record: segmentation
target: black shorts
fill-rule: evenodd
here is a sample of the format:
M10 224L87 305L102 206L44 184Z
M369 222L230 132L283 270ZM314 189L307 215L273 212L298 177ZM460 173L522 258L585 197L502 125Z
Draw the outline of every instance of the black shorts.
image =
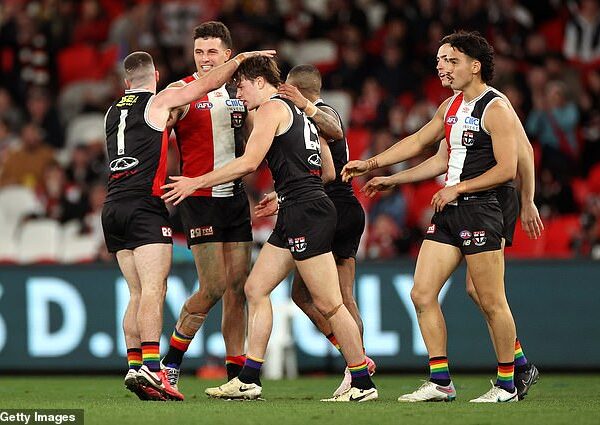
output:
M290 249L294 260L304 260L324 253L331 252L337 217L336 211L332 202L327 196L313 200L300 202L280 208L275 227L267 242L277 247Z
M332 200L337 212L337 223L332 246L332 251L338 258L354 258L358 250L360 242L365 226L365 214L361 204L357 201L347 200L338 200L334 198Z
M505 241L505 245L509 247L512 245L516 224L517 218L519 214L519 196L515 187L504 185L496 188L497 198L502 210L504 223L503 234Z
M211 197L195 196L184 199L180 206L180 212L188 246L210 242L252 242L252 229L249 203L245 191L231 197Z
M102 214L102 224L106 245L109 252L113 253L125 249L133 249L145 245L156 243L172 244L172 229L169 220L169 214L162 199L152 196L127 198L106 202L103 207Z
M427 230L425 239L431 240L458 247L464 255L497 250L501 249L501 241L503 237L503 214L499 203L495 200L485 203L479 203L461 204L457 206L448 205L440 212L435 213Z

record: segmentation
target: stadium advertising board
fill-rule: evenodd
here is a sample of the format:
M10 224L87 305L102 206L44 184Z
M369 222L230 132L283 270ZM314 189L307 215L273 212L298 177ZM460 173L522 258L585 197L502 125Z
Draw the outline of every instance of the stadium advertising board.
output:
M123 368L125 348L121 328L121 319L129 297L126 284L116 267L101 265L74 266L0 267L0 370L10 371L61 370L114 370ZM555 368L600 368L600 333L599 286L600 264L587 262L538 262L534 263L512 263L507 269L507 290L517 323L518 334L529 358L534 359L537 365ZM357 268L357 299L363 316L366 350L382 369L425 369L427 357L410 298L414 265L410 262L362 263ZM338 353L289 299L289 281L285 281L272 295L275 317L273 334L269 349L272 356L289 356L290 349L295 352L300 370L340 370L342 363ZM454 369L495 368L494 357L483 319L464 291L464 267L454 274L440 295L449 333L449 353ZM161 347L166 350L170 333L184 301L198 283L193 265L179 265L174 267L169 278L165 309L165 324ZM216 307L191 345L185 367L195 368L211 360L220 363L225 351L220 331L220 306Z

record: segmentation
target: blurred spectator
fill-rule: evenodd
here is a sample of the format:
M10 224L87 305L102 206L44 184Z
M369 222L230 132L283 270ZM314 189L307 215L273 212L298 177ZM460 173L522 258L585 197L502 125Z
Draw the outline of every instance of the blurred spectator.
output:
M327 7L322 26L322 30L328 37L339 42L344 41L339 38L339 29L345 26L351 26L366 32L369 30L367 18L365 13L357 4L356 0L328 0Z
M566 25L564 43L564 54L570 60L587 64L592 63L600 59L600 6L598 0L580 0L578 5L573 1L569 1L569 8L572 15Z
M537 190L535 202L539 209L541 215L544 219L548 219L557 215L577 212L577 208L572 190L567 178L564 174L558 174L547 168L543 168L539 176L541 184L537 185Z
M361 45L354 43L346 43L341 46L340 51L340 63L336 69L326 76L326 86L330 89L343 89L350 90L355 96L359 93L368 74L368 71L365 58L365 54Z
M595 260L600 260L600 197L597 196L589 197L589 201L585 211L580 217L582 234L576 235L571 242L572 249L578 256L591 258Z
M374 76L380 86L385 87L387 93L395 98L402 92L409 90L415 83L416 77L412 71L412 64L405 60L403 51L396 43L387 43L383 50L381 61L374 69Z
M105 42L108 34L109 22L107 17L99 0L83 0L80 5L80 11L78 19L73 31L72 41L74 44L81 43L87 43L95 45L99 45Z
M44 132L46 143L55 148L60 148L64 146L64 133L57 114L56 110L51 103L51 99L49 93L45 90L33 87L28 94L26 106L27 110L27 119L41 128Z
M79 187L86 189L90 187L95 182L99 181L101 177L99 173L91 166L91 155L89 147L85 145L77 145L73 150L70 163L66 169L66 176L69 182L76 184Z
M15 131L19 129L23 122L23 116L19 108L15 106L10 92L4 87L0 87L0 118L6 121L7 124L12 131Z
M41 203L44 207L47 217L58 221L64 223L70 220L82 220L87 208L87 202L80 187L68 183L63 169L57 162L50 162L44 170L43 179L39 182L36 192Z
M0 118L0 170L1 170L6 158L11 149L14 149L18 144L18 139L12 132L7 120L1 117Z
M52 149L44 143L41 129L36 125L32 123L28 123L22 129L20 135L20 143L6 155L6 159L0 173L0 187L13 184L26 186L31 188L35 188L42 178L44 171L49 164L54 161L54 153Z
M561 81L552 81L547 84L545 92L533 93L533 108L527 120L526 127L529 134L540 142L542 147L542 162L555 173L572 173L579 157L579 146L576 133L579 116L578 108L575 103L567 99L566 87Z
M375 78L370 77L364 82L360 96L357 99L351 113L351 123L355 126L364 126L371 123L377 119L380 106L384 98L383 90L379 83Z
M319 17L307 8L304 0L290 0L288 6L287 12L283 18L285 31L286 36L295 41L304 41L315 34L315 28L321 26Z

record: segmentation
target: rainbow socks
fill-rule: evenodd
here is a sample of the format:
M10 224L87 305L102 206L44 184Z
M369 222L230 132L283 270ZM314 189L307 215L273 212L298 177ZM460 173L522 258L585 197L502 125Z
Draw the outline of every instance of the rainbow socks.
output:
M242 355L238 356L226 356L226 368L229 381L239 375L244 365L246 360L246 356Z
M515 369L517 372L526 370L528 365L528 363L527 358L526 358L522 349L521 344L518 338L517 338L515 342L515 348L514 361Z
M253 383L262 386L260 380L260 371L262 366L264 362L264 359L260 359L248 355L240 372L238 376L241 382L248 384Z
M127 349L127 355L128 365L129 369L138 370L141 368L142 364L142 349L140 348L131 348Z
M160 371L160 363L159 342L141 342L143 365L147 366L150 371L156 372Z
M515 392L514 377L514 373L515 365L514 361L507 363L498 363L498 367L496 385L511 393Z
M446 356L440 356L436 357L429 358L430 377L430 381L438 385L442 386L446 386L450 385L451 381L450 375L449 371L448 360Z
M188 348L193 338L180 333L175 328L170 339L169 349L163 361L164 365L170 367L174 368L179 369L181 364L183 360L184 355Z
M347 365L350 372L352 381L350 386L357 388L365 390L375 387L370 377L368 370L366 359L364 359L362 363L355 365Z

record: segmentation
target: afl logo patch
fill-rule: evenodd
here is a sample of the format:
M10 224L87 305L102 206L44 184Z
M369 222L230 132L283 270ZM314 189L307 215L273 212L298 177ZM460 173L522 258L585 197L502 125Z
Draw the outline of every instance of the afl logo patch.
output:
M458 118L454 115L453 116L449 116L446 120L446 124L451 125L453 125L457 123L458 122Z
M115 172L116 171L122 171L130 169L138 165L140 161L136 158L132 157L121 157L117 158L110 162L109 166L111 171Z
M470 239L472 236L471 232L468 231L468 230L464 230L460 232L460 237L463 239Z
M213 105L211 102L207 101L199 101L201 102L197 102L195 106L197 108L195 109L204 110L210 109L214 106Z

